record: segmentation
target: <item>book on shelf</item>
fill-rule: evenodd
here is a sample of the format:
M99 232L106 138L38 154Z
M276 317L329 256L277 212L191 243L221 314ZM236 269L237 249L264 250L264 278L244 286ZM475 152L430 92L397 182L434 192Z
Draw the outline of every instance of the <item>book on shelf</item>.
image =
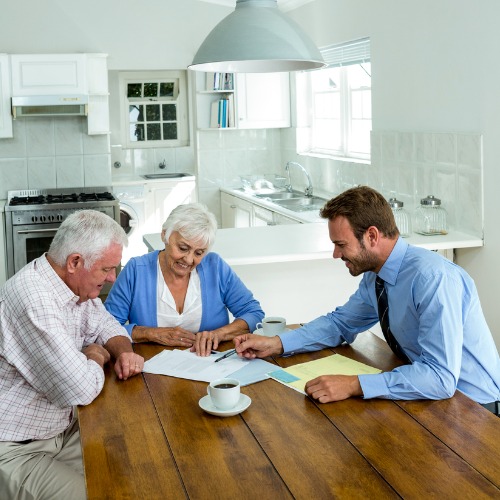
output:
M210 72L206 74L206 91L230 91L234 90L234 75L235 74L231 73Z
M225 128L234 127L234 95L224 95L223 97L211 103L210 116L210 128Z

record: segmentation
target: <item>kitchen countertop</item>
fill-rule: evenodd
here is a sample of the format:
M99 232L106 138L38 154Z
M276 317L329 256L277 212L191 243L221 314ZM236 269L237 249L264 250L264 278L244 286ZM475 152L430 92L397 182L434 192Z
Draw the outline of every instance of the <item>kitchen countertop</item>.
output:
M320 218L318 210L312 211L297 212L295 211L289 210L271 202L261 198L258 198L250 193L244 191L240 189L224 188L220 188L220 191L237 197L273 211L303 223L307 223L324 222L324 219ZM321 197L321 194L317 195Z
M333 245L329 238L326 219L318 223L282 225L245 228L218 229L215 243L212 250L218 253L231 265L245 265L262 263L291 262L332 258ZM413 245L432 250L446 250L461 248L480 247L484 245L482 240L460 232L452 231L448 234L443 236L426 236L415 234L404 240ZM159 233L144 235L143 240L149 250L163 249L164 245L161 240Z

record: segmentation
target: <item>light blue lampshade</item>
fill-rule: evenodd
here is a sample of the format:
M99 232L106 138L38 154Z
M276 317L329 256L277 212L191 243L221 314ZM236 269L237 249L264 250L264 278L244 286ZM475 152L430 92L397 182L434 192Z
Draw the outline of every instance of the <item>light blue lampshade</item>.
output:
M197 71L247 73L284 72L320 68L326 66L317 47L296 23L283 14L278 8L276 0L237 0L235 11L222 20L209 34L198 50L189 68Z

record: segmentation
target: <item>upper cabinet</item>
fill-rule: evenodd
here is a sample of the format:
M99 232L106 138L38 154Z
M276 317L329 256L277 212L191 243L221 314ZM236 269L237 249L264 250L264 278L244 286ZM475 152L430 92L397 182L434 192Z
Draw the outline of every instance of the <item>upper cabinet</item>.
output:
M86 70L86 54L23 54L21 55L11 55L12 89L13 95L17 97L48 95L73 94L86 94L87 89Z
M12 89L11 96L18 98L29 97L58 96L69 105L83 96L86 103L88 134L108 134L110 130L109 117L109 100L107 62L107 54L85 54L20 54L10 55L10 79L12 83ZM45 110L39 108L40 114L64 114L61 109L56 110L52 107L53 112L46 106Z
M236 74L228 73L208 73L196 72L196 95L197 129L235 129L281 128L290 127L290 96L289 73L240 73Z
M6 54L0 54L0 138L9 138L13 137L13 133L11 111L11 88L9 64L9 56Z

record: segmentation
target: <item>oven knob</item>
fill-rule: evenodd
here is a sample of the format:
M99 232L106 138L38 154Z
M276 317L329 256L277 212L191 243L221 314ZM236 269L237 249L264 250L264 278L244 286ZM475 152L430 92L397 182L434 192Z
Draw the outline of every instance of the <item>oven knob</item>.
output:
M55 219L54 215L50 215L49 218L50 221L54 221Z
M40 216L40 221L42 222L46 222L46 216Z
M37 222L38 218L36 216L32 216L32 222Z
M62 215L57 215L57 221L62 221Z

